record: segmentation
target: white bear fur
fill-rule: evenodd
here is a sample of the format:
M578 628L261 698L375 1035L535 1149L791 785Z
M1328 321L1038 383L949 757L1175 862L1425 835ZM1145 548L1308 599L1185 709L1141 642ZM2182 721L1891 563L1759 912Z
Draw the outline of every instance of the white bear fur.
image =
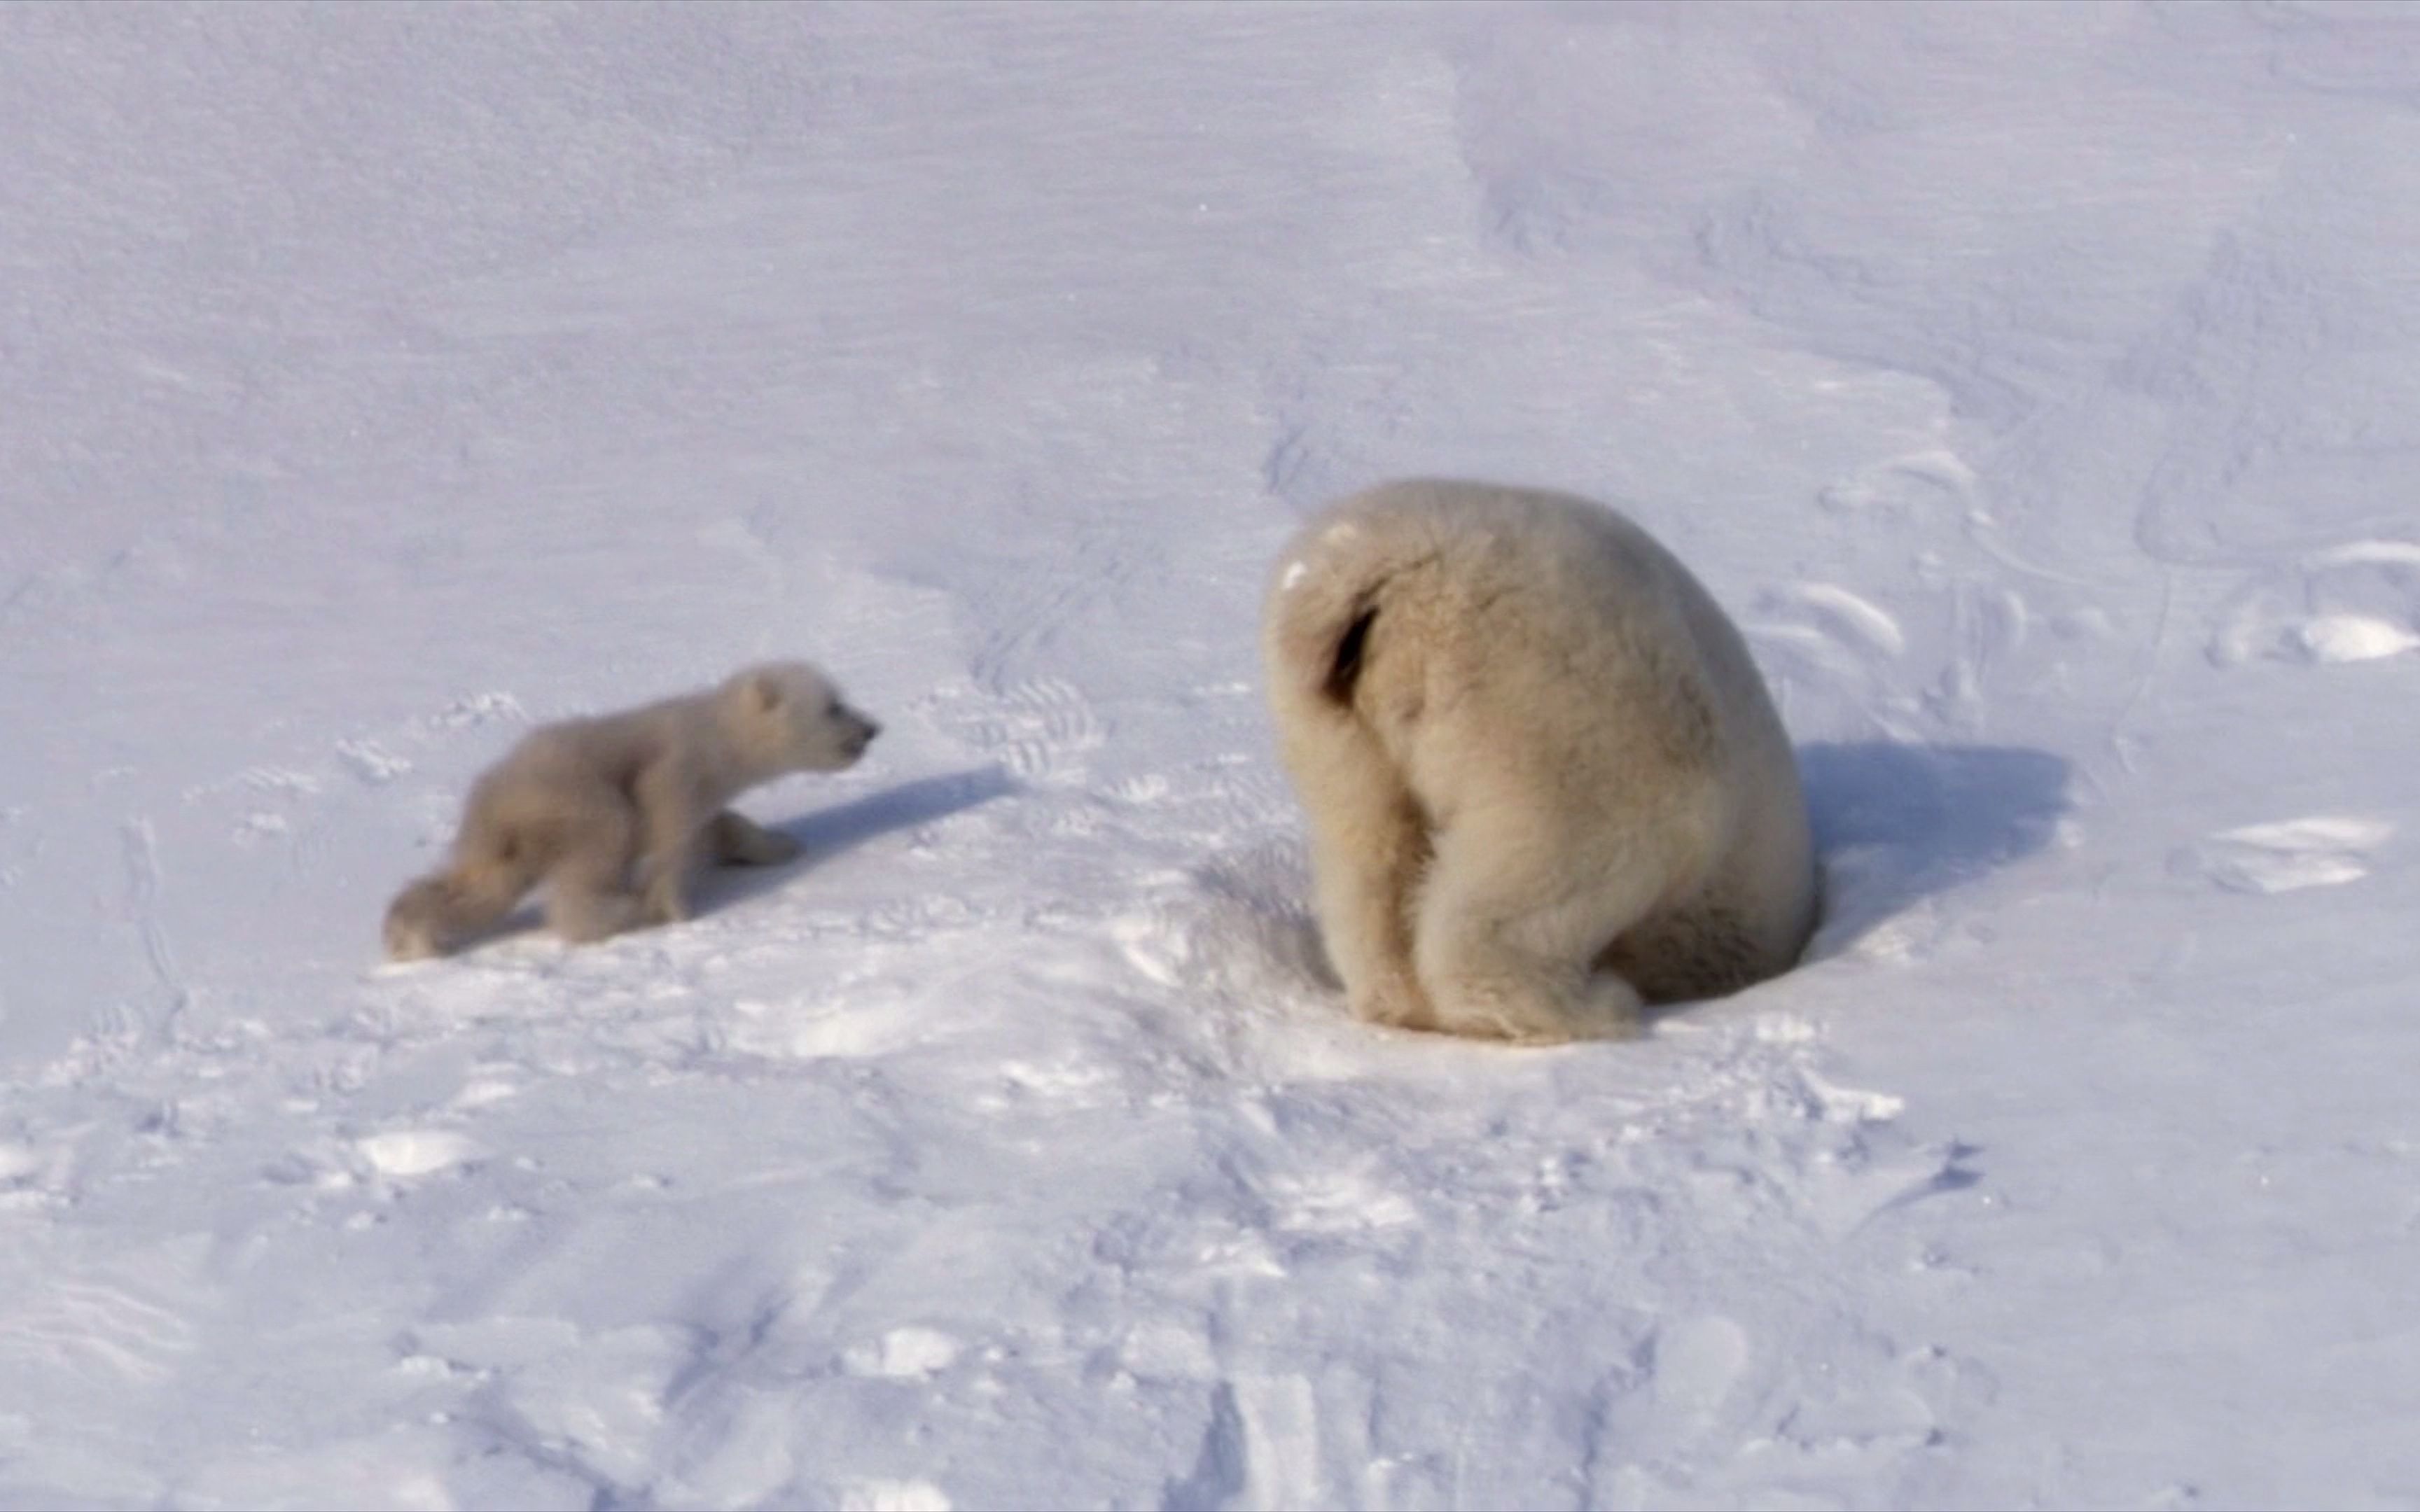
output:
M819 670L800 661L751 666L714 688L610 715L567 720L535 729L472 787L448 867L409 885L392 903L384 922L384 944L395 960L448 953L497 924L536 886L547 885L549 924L567 941L592 941L631 927L686 918L686 879L702 860L768 865L796 856L796 841L758 826L726 806L740 792L793 771L835 771L855 764L880 727L846 704Z
M1642 1003L1718 995L1784 971L1797 960L1814 923L1817 885L1807 809L1790 744L1739 632L1679 560L1610 507L1571 496L1467 481L1390 482L1342 501L1307 524L1277 560L1264 606L1263 649L1280 753L1310 819L1316 909L1328 952L1358 1017L1376 1023L1536 1043L1635 1033Z

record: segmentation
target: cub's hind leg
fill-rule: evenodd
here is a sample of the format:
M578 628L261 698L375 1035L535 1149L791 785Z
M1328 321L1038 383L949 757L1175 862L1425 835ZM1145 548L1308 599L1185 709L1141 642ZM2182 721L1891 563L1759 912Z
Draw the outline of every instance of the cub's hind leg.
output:
M586 815L577 833L569 836L548 877L548 917L551 927L568 943L589 943L629 929L641 921L640 901L628 884L636 845L635 824L628 810L601 809Z
M406 887L392 903L383 922L383 940L391 960L411 960L451 953L500 924L538 881L545 858L526 838L511 832L489 833L473 820L471 831L458 841L454 859L444 870L426 875Z
M411 960L452 953L500 923L527 892L533 878L486 868L452 869L426 876L409 885L393 902L383 923L383 939L391 960Z

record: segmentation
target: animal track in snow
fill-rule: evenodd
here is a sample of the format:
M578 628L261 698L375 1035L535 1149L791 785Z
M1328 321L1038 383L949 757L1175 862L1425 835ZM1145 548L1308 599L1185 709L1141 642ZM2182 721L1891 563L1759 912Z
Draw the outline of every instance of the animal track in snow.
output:
M1601 1446L1691 1440L1711 1429L1748 1366L1751 1352L1749 1335L1736 1320L1718 1315L1703 1315L1672 1321L1652 1332L1630 1350L1630 1359L1600 1386L1603 1396L1596 1412Z
M1794 1078L1805 1090L1810 1113L1823 1121L1853 1124L1884 1123L1897 1119L1904 1110L1905 1101L1897 1095L1838 1086L1820 1076L1810 1069L1797 1068Z
M44 1204L59 1199L67 1180L70 1166L66 1149L46 1149L32 1143L0 1138L0 1211Z
M530 717L524 706L509 693L490 691L464 696L456 700L442 710L421 721L423 728L431 732L450 731L501 721L527 723Z
M373 742L363 740L348 740L338 742L336 748L339 759L362 781L375 785L387 782L412 770L412 764L409 759L387 750Z
M1900 618L1862 594L1830 582L1801 582L1768 588L1756 600L1757 618L1740 624L1787 715L1792 685L1842 689L1888 728L1911 727L1920 709L1906 663L1907 637Z
M958 1341L947 1334L921 1326L905 1326L890 1330L878 1340L851 1348L842 1356L842 1366L854 1376L899 1380L926 1379L954 1365L961 1350Z
M1879 515L1904 523L1934 510L1955 509L1971 515L1975 506L1977 476L1963 460L1945 448L1910 453L1866 467L1848 479L1823 488L1818 501L1827 511L1849 516Z
M735 1005L737 1015L725 1032L731 1048L774 1059L862 1058L884 1055L915 1038L916 1028L889 1005L870 1004L817 1011L814 1007L743 999Z
M355 1142L355 1148L376 1172L393 1178L417 1178L465 1165L480 1158L485 1152L469 1137L447 1130L403 1129L364 1137Z
M1001 743L1005 763L1016 775L1037 777L1060 770L1074 757L1100 747L1106 737L1106 728L1078 689L1060 680L1047 678L1010 686L1002 694L1006 707L988 727L992 739Z
M504 1377L500 1396L529 1438L557 1449L591 1479L612 1487L644 1479L656 1438L664 1428L666 1401L675 1381L698 1362L698 1342L690 1331L675 1326L638 1324L572 1334L576 1342L561 1343L563 1325L534 1318L511 1334L473 1325L455 1332L451 1340L473 1352L470 1363L491 1365ZM459 1360L456 1348L431 1350Z
M1722 1316L1705 1316L1686 1319L1660 1330L1649 1346L1652 1352L1652 1390L1659 1411L1710 1419L1737 1384L1749 1360L1748 1335L1736 1321Z
M1309 893L1308 864L1297 843L1278 841L1220 856L1190 873L1154 880L1174 884L1141 911L1109 920L1109 931L1135 969L1161 986L1255 996L1319 992L1335 986L1304 899Z
M1802 583L1767 591L1759 603L1766 611L1796 609L1813 624L1813 631L1798 630L1797 635L1816 633L1851 650L1862 661L1898 658L1905 653L1906 638L1898 620L1869 600L1843 587L1826 583Z
M1086 753L1103 745L1108 728L1078 687L1055 678L1042 678L1011 684L991 696L963 690L937 711L944 722L955 725L964 737L1018 779L1035 779L1062 774ZM965 708L964 700L984 697L989 706Z
M2257 658L2327 665L2378 659L2420 648L2420 544L2364 540L2316 553L2284 569L2257 578L2237 592L2223 609L2207 654L2215 665L2230 668Z
M509 1100L520 1092L517 1068L503 1065L490 1073L478 1075L466 1082L451 1101L451 1106L466 1109L476 1109Z
M1229 1506L1267 1507L1321 1505L1335 1499L1322 1494L1320 1472L1322 1435L1318 1400L1311 1381L1299 1375L1255 1373L1218 1381L1211 1389L1210 1410L1189 1475L1170 1483L1159 1503L1164 1507Z
M1010 1059L998 1065L995 1088L975 1094L974 1104L994 1111L1015 1105L1039 1103L1073 1107L1098 1106L1121 1095L1121 1080L1116 1071L1107 1063L1070 1057L1053 1060Z
M2175 869L2197 871L2226 890L2267 894L2351 883L2368 875L2369 854L2392 837L2395 827L2390 822L2355 816L2313 816L2299 819L2254 825L2220 832L2180 856Z
M0 1301L0 1364L20 1362L39 1372L64 1368L77 1375L101 1374L132 1385L149 1385L167 1379L178 1359L195 1348L194 1329L173 1307L101 1278L62 1281Z
M953 1512L954 1504L939 1488L922 1480L861 1479L852 1481L842 1490L838 1504L843 1512Z
M1345 1233L1401 1227L1416 1221L1419 1211L1408 1198L1357 1171L1339 1171L1300 1178L1279 1178L1271 1183L1270 1194L1279 1211L1275 1227L1286 1230L1315 1233Z
M1933 1196L1963 1191L1981 1180L1979 1173L1964 1164L1976 1153L1970 1147L1954 1142L1916 1147L1887 1138L1855 1133L1831 1149L1820 1152L1806 1195L1807 1213L1821 1231L1835 1239L1844 1238L1885 1214Z
M248 844L285 836L291 832L292 826L286 817L267 810L258 810L247 814L238 823L230 838L238 844Z
M181 794L185 802L193 803L223 794L241 792L258 795L280 801L294 801L317 795L324 786L318 778L302 771L269 765L255 765L244 769L231 777L189 787Z

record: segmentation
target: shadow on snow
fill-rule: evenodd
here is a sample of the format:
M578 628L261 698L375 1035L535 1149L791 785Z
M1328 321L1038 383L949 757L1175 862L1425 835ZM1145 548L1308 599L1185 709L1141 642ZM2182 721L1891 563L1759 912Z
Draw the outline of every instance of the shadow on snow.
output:
M1906 745L1887 742L1810 743L1797 751L1824 884L1819 930L1808 959L1820 959L1924 899L2034 853L2048 843L2068 806L2069 763L2061 757L2026 748Z
M799 842L803 850L798 859L764 867L712 867L700 874L691 891L699 913L707 913L783 886L802 871L815 868L886 834L923 827L1016 791L1014 779L1000 766L988 765L905 782L770 827Z

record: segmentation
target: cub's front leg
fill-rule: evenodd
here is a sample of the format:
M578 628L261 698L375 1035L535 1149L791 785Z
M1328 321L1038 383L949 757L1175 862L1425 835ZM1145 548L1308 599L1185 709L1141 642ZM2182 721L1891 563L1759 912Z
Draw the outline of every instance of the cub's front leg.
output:
M680 922L690 918L686 889L690 876L700 865L712 840L708 832L717 811L674 762L661 760L643 772L634 789L640 820L640 844L636 869L642 921L650 925Z
M786 835L762 827L735 810L727 809L716 813L708 827L707 847L715 862L727 865L768 866L795 859L802 851L799 842Z

